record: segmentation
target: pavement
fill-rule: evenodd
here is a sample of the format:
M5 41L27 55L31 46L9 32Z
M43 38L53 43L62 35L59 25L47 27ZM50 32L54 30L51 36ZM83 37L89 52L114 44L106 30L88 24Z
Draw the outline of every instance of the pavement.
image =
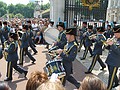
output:
M44 45L37 45L36 50L37 48L38 52L36 56L35 54L34 57L35 57L37 61L36 60L36 64L31 64L31 62L29 58L24 56L25 60L23 67L24 69L28 70L27 79L23 78L23 76L17 72L17 74L14 70L13 75L13 81L11 82L7 82L11 88L13 90L21 90L22 87L22 90L25 90L26 84L29 78L31 73L34 71L44 71L45 64L47 60L47 58L46 54L47 50ZM84 60L80 60L80 57L82 57L84 48L82 48L81 52L78 53L76 59L73 63L73 75L78 81L82 81L86 75L84 72L88 70L86 69L90 66L92 59L89 54L89 52L86 59ZM107 68L103 71L98 70L100 69L100 65L97 63L94 68L93 72L92 73L97 76L107 85L108 77L108 72ZM7 64L4 58L3 57L0 61L0 71L2 74L2 78L1 76L0 81L3 81L6 75L6 70ZM76 88L75 86L68 82L66 84L66 90L72 90ZM105 54L101 56L102 60L105 61L108 51L106 50L102 53ZM112 89L115 90L120 90L120 87L116 87L118 88ZM31 53L33 53L32 51Z
M33 56L37 59L36 60L35 64L31 64L31 60L26 56L24 57L25 59L23 66L24 69L28 70L27 79L25 79L23 75L19 73L14 70L13 73L13 78L12 82L5 82L10 86L11 90L26 90L25 87L26 89L26 85L31 73L34 71L40 71L44 72L45 65L47 61L47 57L46 55L48 50L44 48L46 47L43 45L37 45L36 50L37 48L38 52L36 55ZM78 81L82 81L86 75L84 73L87 69L80 63L78 62L80 61L75 60L73 63L73 68L74 70L73 75ZM2 75L2 78L1 76L0 81L4 81L5 77L6 77L7 63L3 57L0 61L0 71ZM66 84L66 90L72 90L76 88L75 86L68 82ZM31 49L28 50L33 54L33 51L32 53ZM18 51L19 53L19 50Z
M108 72L108 68L106 67L103 72L102 70L101 72L100 68L101 68L98 62L97 62L92 72L95 76L99 77L106 85L107 86L108 81L108 77L109 73ZM84 68L88 69L91 64L92 60L92 57L90 57L89 51L85 60L81 60L80 57L82 57L84 52L84 48L83 46L80 52L78 52L76 59L84 66L86 67ZM108 54L108 50L105 49L103 52L103 55L100 56L103 61L104 63L106 59ZM114 90L120 90L120 84L118 87L111 89ZM119 73L119 69L117 74L118 76ZM106 64L106 66L107 66L107 65ZM86 71L87 71L88 70L86 70Z

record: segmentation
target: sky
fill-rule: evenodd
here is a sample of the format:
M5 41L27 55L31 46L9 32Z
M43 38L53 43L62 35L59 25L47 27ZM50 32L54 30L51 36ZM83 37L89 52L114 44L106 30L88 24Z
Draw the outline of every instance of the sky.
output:
M12 3L13 5L14 3L14 5L19 3L24 4L30 3L28 2L31 1L41 1L39 0L0 0L1 1L2 1L8 4L8 5ZM49 2L49 0L43 0L43 4L45 4Z

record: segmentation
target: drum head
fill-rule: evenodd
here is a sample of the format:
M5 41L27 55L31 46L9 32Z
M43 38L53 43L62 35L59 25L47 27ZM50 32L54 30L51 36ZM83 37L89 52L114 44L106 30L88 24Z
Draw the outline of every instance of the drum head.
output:
M53 44L53 42L56 42L59 34L59 31L57 29L53 28L47 28L44 33L44 37L45 41L49 44Z

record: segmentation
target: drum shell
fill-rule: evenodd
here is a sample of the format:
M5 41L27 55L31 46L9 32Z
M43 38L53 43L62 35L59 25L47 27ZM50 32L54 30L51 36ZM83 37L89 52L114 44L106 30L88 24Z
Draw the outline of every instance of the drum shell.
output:
M43 33L45 41L49 44L52 44L57 41L59 35L59 31L57 29L53 28L48 28L44 31L44 35Z
M47 75L50 76L54 73L59 74L57 75L61 77L62 74L62 77L65 76L65 70L63 66L62 59L58 59L54 58L56 59L50 60L47 62L46 63L46 67Z

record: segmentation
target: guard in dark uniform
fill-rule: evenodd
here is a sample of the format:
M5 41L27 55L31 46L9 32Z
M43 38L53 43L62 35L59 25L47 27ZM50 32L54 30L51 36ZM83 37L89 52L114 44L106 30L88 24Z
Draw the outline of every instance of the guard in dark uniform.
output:
M78 50L79 53L82 47L82 45L86 44L85 43L85 39L83 35L87 30L87 22L83 22L83 27L84 28L80 29L80 44Z
M111 25L107 25L107 29L104 34L106 38L106 39L111 38L112 38L114 34L111 28Z
M28 30L27 31L28 35L28 39L29 45L34 52L34 56L37 52L37 50L35 49L33 40L34 36L32 31L31 28L32 30L31 21L27 21L28 25Z
M79 46L79 44L77 40L78 40L79 34L79 29L77 24L77 20L74 20L73 22L73 26L71 27L76 28L76 36L75 40L78 46Z
M23 60L24 62L23 58L24 60L24 52L27 56L28 54L28 56L32 61L33 65L35 61L36 61L34 57L28 52L29 43L28 40L29 36L27 32L28 29L28 25L23 25L23 30L22 28L23 33L21 39L20 53L20 60L19 65L23 65Z
M8 62L7 65L7 76L6 74L7 78L3 81L11 81L12 79L12 74L13 68L18 71L18 72L22 74L23 72L26 78L26 76L28 71L24 70L24 69L17 65L18 57L17 51L18 49L18 44L16 42L17 38L17 34L13 33L10 33L9 37L9 41L10 43L8 48L5 48L5 52L7 52L8 53L6 61Z
M68 42L65 47L63 51L62 49L57 50L57 51L62 59L63 59L63 65L65 69L66 75L64 78L63 83L64 87L66 83L66 79L67 80L71 83L75 85L77 88L77 90L80 86L80 83L76 80L75 79L71 74L73 74L73 69L72 65L73 67L72 63L75 59L77 54L77 45L75 41L75 36L76 34L75 29L77 28L70 28L66 29L66 37Z
M94 23L93 32L93 34L96 34L97 30L97 23Z
M54 43L53 46L49 51L55 49L53 50L58 49L64 49L64 47L67 43L67 41L65 31L65 27L63 22L59 22L57 25L57 27L60 33L59 34L57 42Z
M89 57L92 57L93 56L91 47L92 45L92 39L91 41L89 37L92 35L93 35L92 28L93 30L93 26L92 25L88 26L88 29L86 33L85 32L83 36L85 37L85 50L82 58L80 59L83 60L86 58L88 51L90 52L91 56Z
M108 90L112 90L112 88L116 87L120 84L118 84L119 82L118 78L116 74L118 69L120 66L120 25L117 26L116 25L113 29L114 35L116 39L116 42L115 40L111 40L107 41L107 43L109 46L108 45L109 49L109 53L108 56L106 60L106 62L108 66L109 75L108 84L108 88L107 86Z
M102 68L101 70L104 70L105 66L106 67L102 60L101 61L100 55L102 55L102 49L103 43L106 39L104 35L103 36L104 30L104 28L102 27L98 27L97 30L97 36L94 38L93 39L95 42L95 44L93 52L93 59L91 64L87 72L84 73L87 74L91 73L97 61L98 61Z
M7 25L7 22L5 20L3 23L4 27L3 28L3 33L2 31L5 41L9 40L8 39L8 36L10 29Z

